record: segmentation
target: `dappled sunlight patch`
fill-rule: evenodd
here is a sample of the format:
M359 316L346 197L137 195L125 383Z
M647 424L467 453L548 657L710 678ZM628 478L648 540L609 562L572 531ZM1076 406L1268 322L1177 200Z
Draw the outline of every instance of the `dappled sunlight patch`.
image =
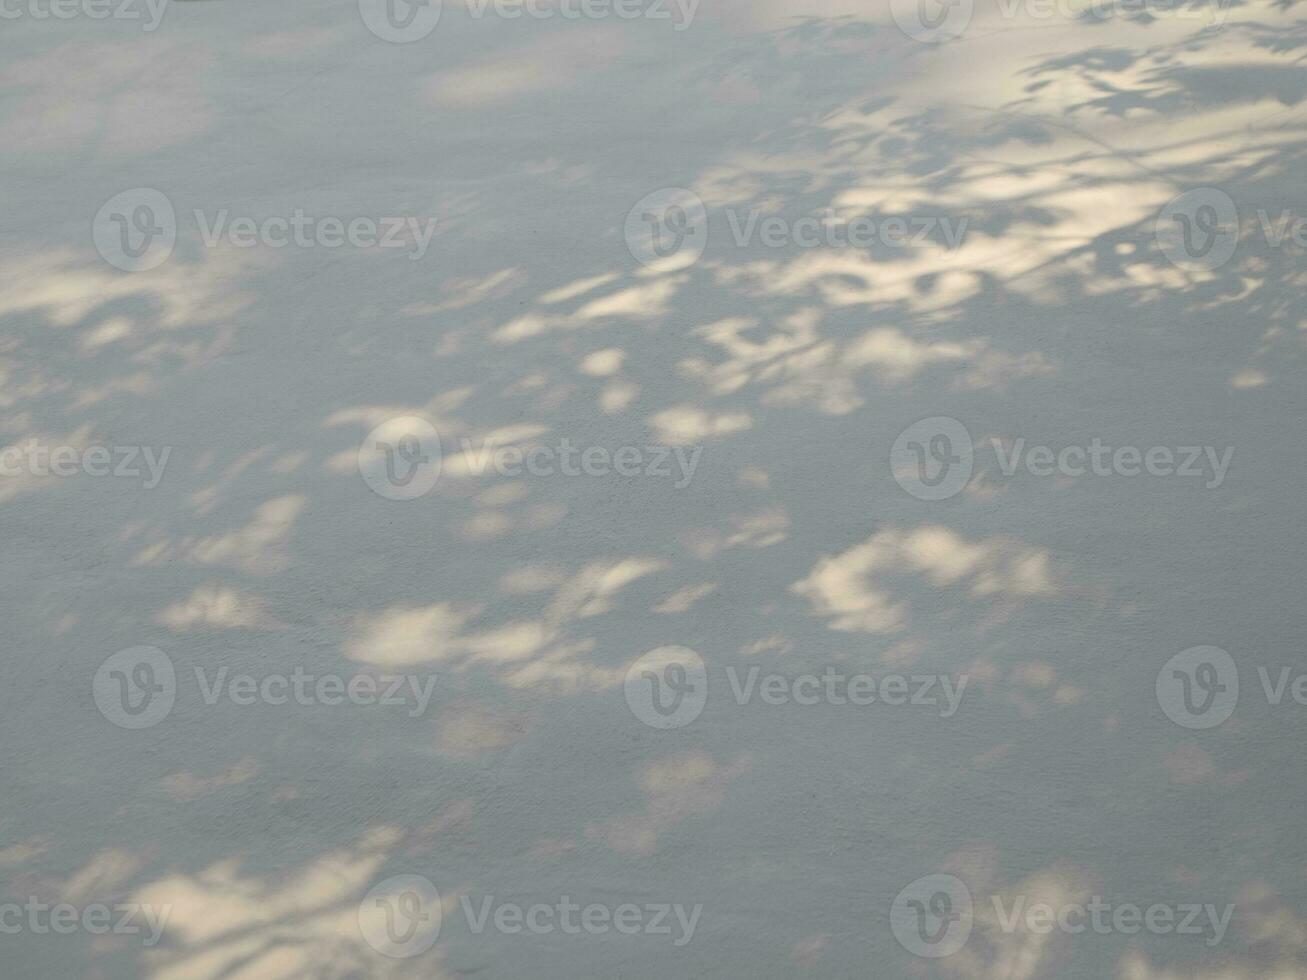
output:
M656 413L649 421L654 437L664 444L684 446L693 444L709 439L724 437L750 429L753 424L752 418L745 412L728 412L715 415L704 409L689 405L679 405Z
M184 144L207 131L217 115L202 86L214 57L203 48L157 36L146 42L69 42L9 64L0 77L8 91L24 93L24 98L10 100L11 111L0 119L0 135L9 153L18 150L66 153L78 145L87 152L123 156L140 156Z
M463 385L443 389L422 405L386 404L357 405L332 411L323 422L323 428L353 426L366 431L393 418L414 415L427 418L443 432L448 428L462 428L452 414L466 404L476 391L475 386Z
M22 495L35 491L59 479L48 465L44 470L8 463L10 456L15 456L25 447L33 444L44 447L68 447L80 454L94 442L93 428L89 423L64 433L30 432L0 448L0 458L7 461L8 470L0 481L0 504Z
M1154 965L1144 953L1130 952L1122 958L1117 974L1119 980L1307 980L1307 966L1290 962L1283 962L1267 964L1236 961L1213 965L1190 965L1177 969Z
M1059 681L1059 672L1055 666L1043 660L1031 660L1019 663L1009 669L1006 678L1007 700L1016 706L1024 718L1032 718L1047 710L1059 710L1081 703L1088 697L1088 691L1080 686ZM991 679L986 681L986 687L992 688L993 684Z
M667 562L651 559L626 559L615 562L595 562L587 565L559 589L546 614L547 621L557 625L605 614L613 609L616 595L628 585L639 579L666 568Z
M573 313L527 312L500 326L491 333L491 341L498 345L507 345L553 333L596 328L604 324L595 322L616 319L648 321L667 315L669 303L688 280L687 275L660 275L588 300ZM613 277L600 277L584 290L563 290L571 298L587 295L601 284L610 282ZM550 301L540 300L547 305L556 305L564 301L555 290Z
M614 380L605 385L600 392L599 401L599 408L604 414L611 415L618 414L626 410L639 395L641 391L640 386L630 382L619 380Z
M829 415L846 415L866 403L858 385L864 372L883 384L906 384L931 366L948 366L956 371L956 386L973 389L1001 387L1012 380L1056 373L1050 360L1036 351L1015 356L989 348L987 339L951 340L918 340L897 327L874 328L844 343L821 339L819 310L806 308L769 327L762 339L755 340L756 320L732 317L697 329L695 334L720 349L725 358L715 362L700 356L681 361L681 373L704 382L715 395L732 394L750 385L761 387L760 400L763 404L808 406Z
M495 679L509 687L524 688L546 685L567 692L608 688L620 683L625 672L617 667L600 667L583 659L596 645L593 637L570 638L567 631L583 621L614 611L618 594L630 584L665 567L661 560L628 559L619 561L590 563L557 585L557 574L548 575L542 582L527 577L528 595L554 590L538 618L480 625L487 606L441 602L425 607L399 606L377 613L363 613L355 618L344 651L351 660L386 666L443 663L459 670L487 668Z
M1049 553L1008 538L992 538L970 541L948 528L936 525L907 530L889 528L876 532L868 540L839 555L822 559L805 578L791 586L791 591L807 599L816 615L829 619L829 629L848 632L895 633L908 628L911 601L896 594L886 580L916 575L935 588L956 588L972 598L996 596L1013 600L1052 595L1056 592Z
M197 872L169 874L134 891L133 901L171 910L165 929L165 943L142 954L151 980L219 980L232 977L286 978L305 976L342 979L366 971L369 976L395 977L406 975L367 946L359 929L357 906L401 839L400 831L382 826L368 831L354 845L321 854L292 871L267 881L244 869L236 858L216 862ZM437 962L424 961L424 968L437 969Z
M262 600L257 597L241 593L229 587L211 583L197 587L188 597L166 607L156 614L155 621L177 632L184 632L207 628L220 629L280 629L283 625L268 613Z
M308 27L297 29L279 31L252 39L249 45L249 50L269 58L306 56L328 46L346 41L349 36L344 29L337 27Z
M502 575L499 581L500 590L509 595L525 595L554 590L566 580L566 572L561 566L541 564L523 566L512 569Z
M121 848L113 847L97 851L84 866L74 872L67 880L56 886L57 895L64 901L74 903L84 903L108 898L120 893L124 887L140 870L144 863L142 856Z
M598 275L586 277L549 291L542 295L537 302L543 305L555 305L573 300L604 286L614 283L619 279L619 273L603 273Z
M1097 881L1091 874L1075 868L1054 868L1038 872L1009 886L992 890L993 902L987 897L974 905L975 924L972 936L965 948L943 962L948 974L969 980L1036 980L1055 972L1055 950L1060 945L1066 945L1072 937L1032 931L1023 915L1016 915L1014 924L1000 921L1000 916L1043 904L1055 909L1085 902L1091 895Z
M481 542L505 539L513 535L539 532L559 525L568 515L567 505L560 503L543 503L526 507L515 515L493 510L481 510L463 522L458 529L457 534L466 541Z
M832 938L830 933L819 933L799 941L793 944L790 951L790 958L796 967L803 969L810 969L819 963L823 952Z
M1307 955L1307 914L1295 908L1266 880L1256 880L1244 885L1236 898L1242 913L1235 922L1251 943L1268 945L1284 955L1290 954L1300 957Z
M752 767L751 757L744 755L727 764L719 764L705 751L688 751L648 764L637 774L638 785L645 798L644 808L631 813L586 826L585 833L588 838L602 842L615 851L647 857L657 851L660 839L683 821L710 813L718 808L724 800L727 783Z
M142 371L115 378L100 384L83 386L69 406L70 411L79 412L92 407L117 395L126 394L141 398L157 393L161 386L158 378L149 373Z
M693 606L718 590L718 584L709 582L697 585L687 586L672 593L655 605L653 611L662 614L682 614L688 612Z
M570 26L570 30L551 32L543 38L518 46L510 54L498 55L438 72L420 83L422 96L430 104L444 108L468 111L492 107L507 102L518 102L529 96L542 94L552 89L573 87L580 79L618 59L628 46L624 33L609 26Z
M1231 788L1244 782L1251 776L1248 771L1224 771L1211 753L1195 745L1178 745L1165 753L1162 759L1162 763L1171 784L1183 786L1210 784L1221 789Z
M106 319L97 326L84 333L79 345L86 351L93 351L101 347L129 339L135 334L135 326L132 320L124 316L114 316Z
M687 280L686 276L665 276L652 281L630 287L589 301L572 315L579 321L588 321L603 318L618 317L636 319L650 319L667 314L666 304Z
M254 779L259 775L261 767L253 756L246 756L220 771L208 776L199 775L189 770L174 773L159 780L158 785L165 795L178 802L192 802L222 789L240 785Z
M479 615L480 607L457 607L444 602L424 607L395 607L377 614L364 614L356 618L353 629L353 637L346 643L345 652L351 659L374 665L392 667L445 661L457 655L464 647L460 635L465 625Z
M774 635L744 644L740 648L739 652L745 656L757 656L762 654L771 653L777 655L786 655L793 652L794 646L793 642L784 636Z
M65 248L30 254L0 262L0 315L39 310L56 327L73 327L86 320L94 311L111 302L139 298L151 304L151 315L144 326L168 330L221 322L241 311L253 300L249 293L232 287L232 282L251 262L238 250L206 250L203 261L188 265L174 259L150 270L125 275L109 268L97 258ZM137 318L118 312L106 322L112 324L111 340L122 341L130 337L144 338L148 332ZM99 322L88 330L88 337L105 326ZM102 333L98 347L108 341Z
M1307 980L1307 918L1266 880L1256 879L1246 883L1235 897L1235 912L1229 926L1239 936L1238 951L1222 955L1218 962L1193 962L1179 968L1156 964L1143 951L1130 951L1123 956L1118 965L1118 980Z
M891 382L902 382L910 379L929 364L961 361L975 356L980 346L975 340L967 343L940 341L924 343L915 340L896 328L880 328L872 330L850 345L846 353L847 360L856 365L866 365L872 367L882 379Z
M521 715L484 705L462 705L442 714L437 726L436 749L440 754L455 757L470 757L503 750L522 740L528 732L528 721Z
M615 374L621 370L626 354L621 348L608 348L590 353L581 360L579 367L582 372L593 377L606 377Z
M0 869L11 869L21 867L38 859L47 852L54 843L49 837L37 835L0 849Z
M261 464L265 471L282 474L292 473L307 459L305 451L290 451L275 444L265 444L240 455L223 467L213 482L191 493L188 498L197 516L206 516L222 503L225 496L235 489L243 476L253 471ZM193 468L198 473L203 473L210 469L212 460L203 460Z
M308 502L303 495L286 495L260 504L249 524L227 533L196 539L188 537L174 545L166 541L158 542L141 552L137 558L137 564L160 564L177 557L200 564L226 566L255 575L269 575L285 570L292 561L286 546L293 527Z
M533 422L504 427L469 436L457 446L447 446L442 465L442 475L454 479L461 479L495 473L491 464L491 458L497 450L512 447L523 453L529 448L538 444L538 440L550 432L550 427Z
M755 548L765 548L779 543L788 537L789 519L783 507L776 506L750 514L742 515L732 515L731 521L735 528L734 532L725 537L724 546L730 548L743 546Z
M509 267L481 277L455 279L443 283L440 292L441 298L438 302L414 303L399 310L401 316L429 316L442 312L463 309L480 303L503 298L522 286L529 280L527 274L519 267Z

